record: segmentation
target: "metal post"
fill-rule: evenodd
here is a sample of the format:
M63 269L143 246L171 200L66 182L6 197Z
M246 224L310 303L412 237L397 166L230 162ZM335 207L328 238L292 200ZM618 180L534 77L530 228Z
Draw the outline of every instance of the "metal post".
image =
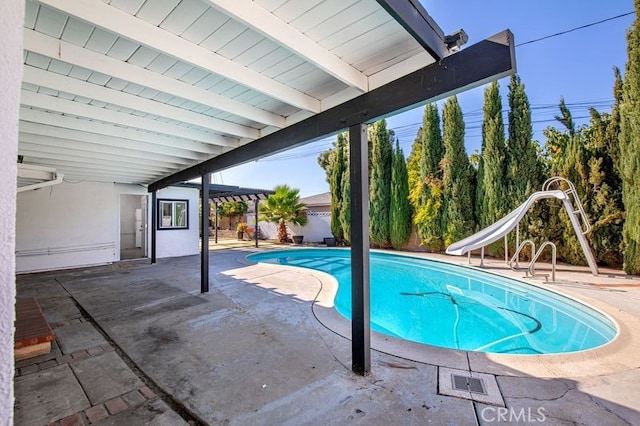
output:
M504 242L505 260L505 264L507 264L509 263L509 259L508 252L509 252L508 247L508 234L504 236Z
M202 230L201 267L201 293L207 293L209 290L209 233L208 229L209 225L210 201L209 197L210 173L207 173L202 176L201 193L201 226Z
M520 242L519 239L519 221L516 226L516 228L515 233L516 231L515 240L515 250L517 251L519 247ZM518 256L515 261L516 267L517 269L519 266L519 261Z
M151 264L156 264L156 236L158 216L157 205L157 191L152 191L151 212L151 256Z
M258 248L258 215L259 199L256 198L254 201L255 218L254 233L255 244L255 248Z
M362 123L350 127L349 145L350 149L351 223L351 245L352 311L352 369L356 374L367 375L370 370L370 306L369 281L370 277L369 268L369 220L368 179L368 158L367 125Z
M484 247L481 247L480 265L480 267L484 267Z
M215 239L215 243L218 244L218 205L217 200L214 204L215 212L214 231Z

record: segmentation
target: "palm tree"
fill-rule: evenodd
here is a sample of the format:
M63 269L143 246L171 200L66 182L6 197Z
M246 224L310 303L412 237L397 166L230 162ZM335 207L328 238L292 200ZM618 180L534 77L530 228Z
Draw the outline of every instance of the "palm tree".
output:
M305 204L300 202L299 193L299 189L293 189L286 185L277 185L274 189L275 193L271 195L259 206L260 220L276 223L278 223L278 238L281 243L286 242L288 238L286 224L290 223L304 226L307 222L307 217L304 211Z

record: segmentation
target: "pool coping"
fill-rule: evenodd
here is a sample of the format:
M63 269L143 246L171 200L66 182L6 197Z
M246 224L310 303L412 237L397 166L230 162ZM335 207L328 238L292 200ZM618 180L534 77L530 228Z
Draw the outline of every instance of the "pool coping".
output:
M568 297L605 315L617 326L618 332L615 338L606 344L590 350L560 354L531 355L503 354L467 351L439 347L410 341L390 336L371 330L371 349L408 360L426 364L490 374L510 376L533 376L545 378L578 377L598 376L640 367L640 319L599 300L580 295L564 288L558 289L523 280L497 272L433 258L434 261L473 269L511 279ZM323 326L346 339L351 340L351 322L336 311L333 303L338 285L337 280L328 273L295 266L258 263L262 266L283 270L290 269L316 278L320 283L321 288L312 304L312 310L315 317ZM239 257L238 262L247 265L255 265L255 262ZM417 258L425 258L408 254L396 253L401 256Z

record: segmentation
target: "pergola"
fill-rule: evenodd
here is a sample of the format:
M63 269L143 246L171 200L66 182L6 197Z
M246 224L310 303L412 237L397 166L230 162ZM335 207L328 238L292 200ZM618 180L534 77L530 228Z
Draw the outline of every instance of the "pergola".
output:
M237 186L216 184L209 184L209 202L213 202L215 206L215 220L214 233L215 243L218 243L218 214L217 210L218 204L233 201L254 202L255 222L256 226L254 236L255 247L258 248L258 219L259 201L267 199L275 191L262 189L241 187ZM202 239L202 245L203 257L208 258L208 239L209 235L203 232ZM155 236L156 228L152 229L152 262L155 262ZM181 183L173 186L201 189L201 185L190 183ZM201 285L207 285L208 279L201 279ZM202 292L209 291L202 287Z
M200 177L203 212L209 207L210 174L307 143L347 129L350 133L350 167L352 202L353 370L365 375L370 369L369 351L367 123L443 98L515 72L514 42L509 30L462 49L467 37L462 31L446 35L417 0L27 0L24 31L24 64L18 151L25 164L52 168L69 179L146 185L153 196L152 211L157 215L155 195L159 189ZM202 290L208 291L208 253L202 252Z

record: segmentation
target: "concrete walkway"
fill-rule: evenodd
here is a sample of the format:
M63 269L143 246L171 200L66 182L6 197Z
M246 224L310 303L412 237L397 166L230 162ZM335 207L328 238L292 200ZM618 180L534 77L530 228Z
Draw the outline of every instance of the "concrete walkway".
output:
M235 424L240 425L356 424L405 425L442 424L461 425L535 422L549 424L640 425L640 282L607 272L595 278L574 267L558 271L558 283L550 287L588 299L623 323L620 343L589 357L561 357L549 362L530 357L503 357L403 344L374 334L373 345L406 358L377 351L372 352L372 374L363 378L350 371L351 341L339 335L341 324L331 324L333 308L314 302L332 283L323 274L271 265L253 265L244 260L250 249L221 249L210 254L211 292L199 294L199 260L197 256L161 260L156 266L141 262L124 262L109 266L18 276L18 296L36 296L57 336L52 353L16 363L16 425L77 424L123 425ZM450 376L455 373L486 379L488 396L451 391ZM506 273L500 261L491 266Z

